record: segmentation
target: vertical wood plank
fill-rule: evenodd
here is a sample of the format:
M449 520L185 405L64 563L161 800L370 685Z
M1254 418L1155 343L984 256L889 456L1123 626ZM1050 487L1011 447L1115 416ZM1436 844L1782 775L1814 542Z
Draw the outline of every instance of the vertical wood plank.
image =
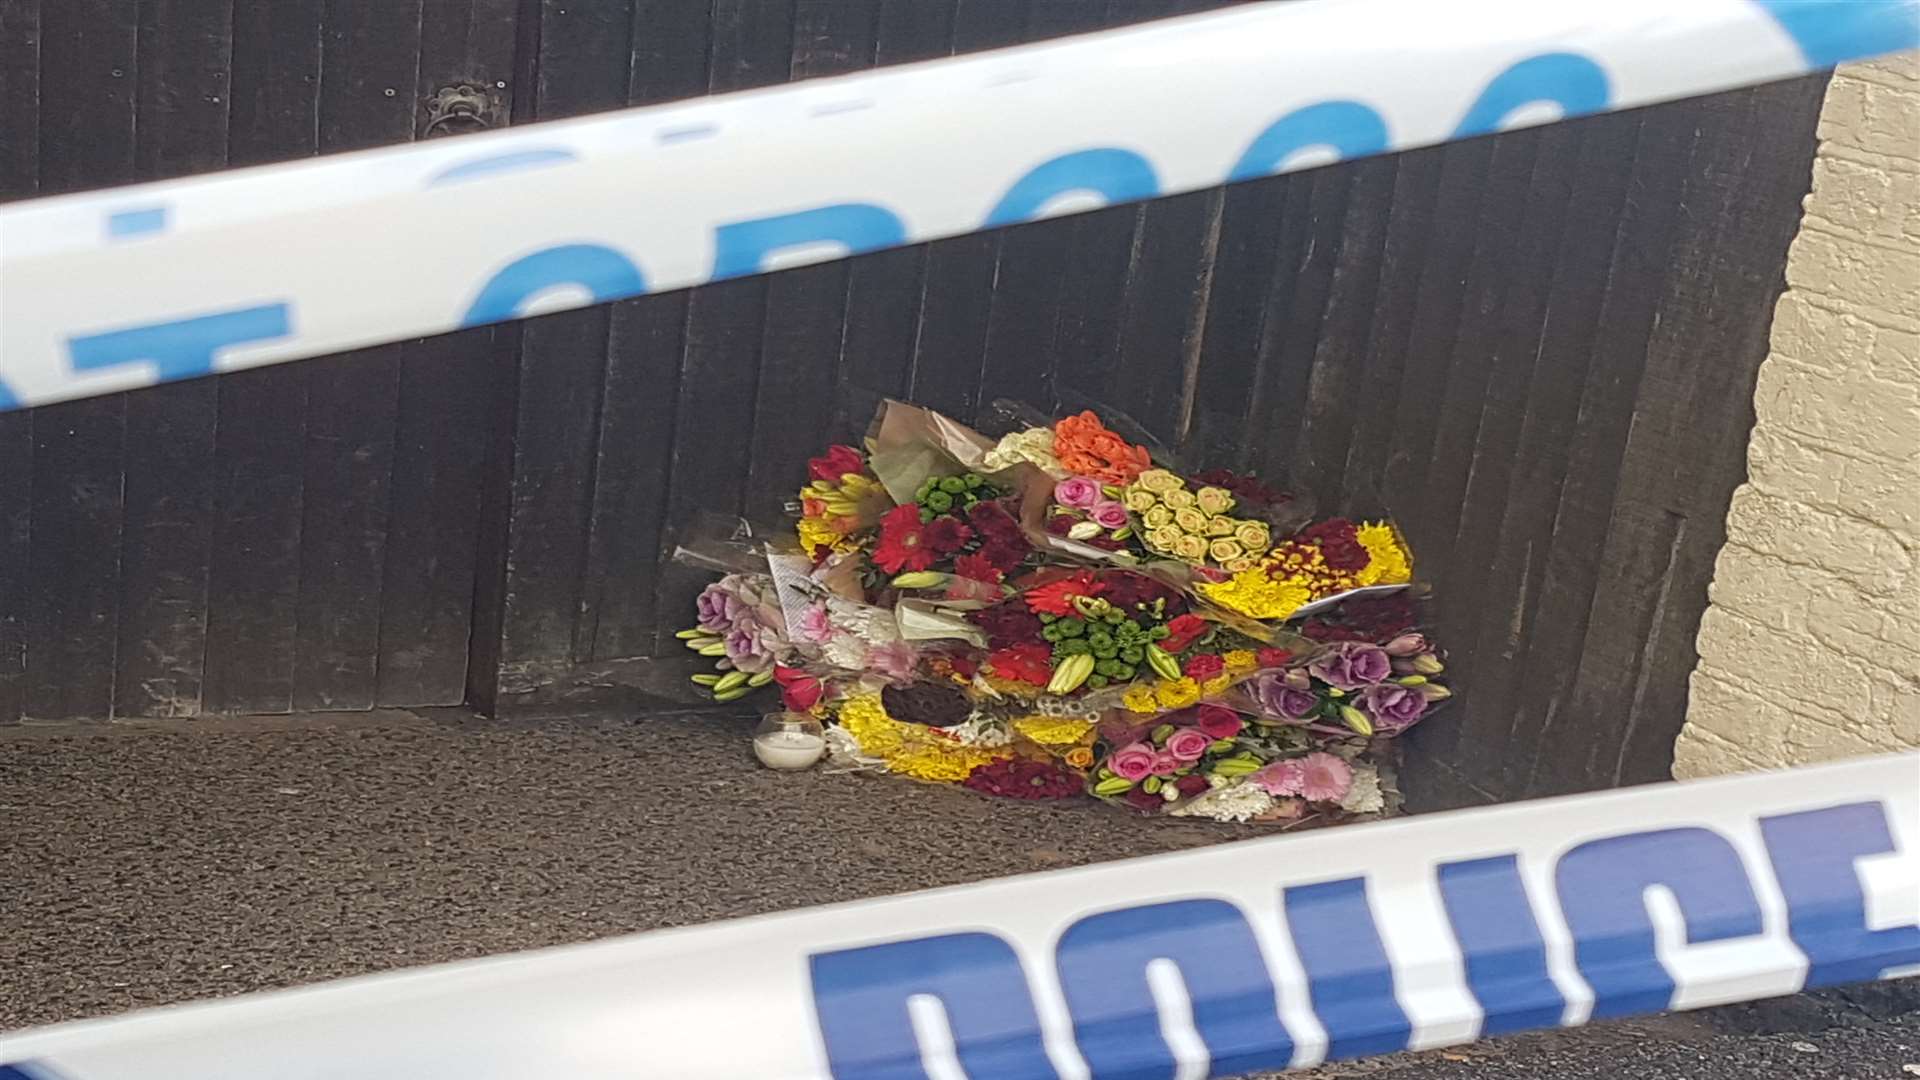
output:
M609 311L600 306L528 320L520 325L521 346L503 635L501 665L571 661L591 646L591 635L578 633L593 488L594 447L607 361ZM582 4L545 0L540 7L538 89L533 111L542 120L608 110L626 103L633 13L629 3Z
M39 182L39 143L41 56L42 47L41 0L0 0L0 202L25 197L36 192Z
M308 367L325 360L232 373L217 379L218 409L213 477L215 518L209 579L203 707L208 712L283 712L291 709L296 653ZM301 158L317 152L326 0L290 0L268 4L234 5L229 160L235 166Z
M0 725L17 723L25 713L27 693L28 594L33 461L32 412L0 413ZM39 181L40 0L0 0L0 201L25 197L37 190Z
M128 394L124 537L121 558L121 615L118 628L115 715L131 717L189 717L201 711L208 579L213 526L212 477L218 386L212 379L173 384ZM227 161L233 11L228 3L152 0L141 7L135 158L140 178L155 179L220 169Z
M608 356L597 444L582 618L590 628L590 655L594 660L650 655L678 624L677 613L657 609L658 578L672 550L664 543L669 476L662 465L671 460L678 417L662 404L677 400L689 294L687 290L617 302L611 308ZM710 0L644 0L634 5L627 96L631 104L649 104L697 96L708 87L712 16Z
M1189 374L1198 358L1200 320L1204 314L1214 252L1220 229L1221 195L1216 191L1198 191L1158 200L1142 207L1138 241L1123 299L1119 348L1112 374L1115 393L1110 403L1131 417L1164 445L1174 444L1183 434Z
M500 338L513 331L484 328L402 344L398 361L398 393L385 556L379 614L376 706L453 705L463 701L474 612L483 486L487 479L496 394L508 390L499 356ZM442 86L460 82L485 88L501 96L503 123L520 91L515 63L518 22L518 0L425 0L422 7L416 103L425 102ZM425 135L426 111L415 108L413 135Z
M119 605L118 570L124 512L123 496L125 395L108 396L38 409L33 419L32 536L27 602L27 716L48 719L106 719L111 713ZM50 194L127 182L135 176L134 127L137 86L138 5L132 0L80 0L42 7L39 46L39 192Z
M750 439L740 437L740 417L751 416L757 398L767 287L764 278L740 278L690 292L675 410L676 424L667 499L669 530L688 530L706 513L738 514L745 510L746 482L750 468ZM713 0L708 90L722 92L783 82L790 71L793 7L779 0ZM669 561L661 566L657 593L662 635L668 637L710 575ZM669 532L668 549L679 534Z

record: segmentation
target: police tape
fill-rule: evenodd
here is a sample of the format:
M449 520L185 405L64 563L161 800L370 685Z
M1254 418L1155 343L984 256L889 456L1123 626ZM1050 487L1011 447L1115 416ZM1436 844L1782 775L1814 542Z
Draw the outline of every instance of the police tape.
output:
M1452 0L1306 0L1242 8L998 52L438 142L29 202L0 210L0 411L398 340L707 282L1547 121L1758 83L1920 43L1920 0Z
M844 1080L1194 1077L1286 1068L1659 1010L1693 1008L1920 971L1920 753L1781 772L1650 787L1332 829L338 983L0 1037L1 1080L422 1080L821 1078Z

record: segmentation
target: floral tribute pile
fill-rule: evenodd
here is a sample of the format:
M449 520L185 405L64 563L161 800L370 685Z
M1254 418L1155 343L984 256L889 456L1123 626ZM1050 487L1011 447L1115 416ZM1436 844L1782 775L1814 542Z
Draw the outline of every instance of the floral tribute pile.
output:
M886 402L862 449L836 445L808 463L793 542L734 544L731 560L704 557L704 564L733 569L698 597L698 625L679 636L720 670L693 677L723 703L772 684L787 708L825 721L830 762L1025 799L1100 798L1152 813L1233 821L1323 822L1382 812L1390 787L1391 742L1448 697L1441 652L1417 628L1410 552L1390 521L1307 520L1291 497L1252 478L1217 469L1185 475L1110 429L1093 411L1023 428L994 441L923 408Z

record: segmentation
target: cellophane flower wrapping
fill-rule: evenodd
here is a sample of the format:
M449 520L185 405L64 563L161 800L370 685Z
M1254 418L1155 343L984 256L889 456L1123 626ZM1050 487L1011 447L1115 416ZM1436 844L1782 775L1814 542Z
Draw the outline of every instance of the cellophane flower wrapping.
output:
M723 572L698 598L695 624L679 637L715 667L693 678L721 703L776 692L786 709L812 713L828 724L829 767L887 772L1022 800L1094 797L1158 816L1314 825L1391 811L1394 741L1448 699L1444 652L1423 631L1413 597L1413 556L1391 519L1308 518L1284 487L1215 467L1188 471L1123 436L1090 409L1042 423L1032 413L997 440L916 405L884 402L862 446L831 445L799 467L791 530L772 537L737 526L723 541L681 548L682 560Z

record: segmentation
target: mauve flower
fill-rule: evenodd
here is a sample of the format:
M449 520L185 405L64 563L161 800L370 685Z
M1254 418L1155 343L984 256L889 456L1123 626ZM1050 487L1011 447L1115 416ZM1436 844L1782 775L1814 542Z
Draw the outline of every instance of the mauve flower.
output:
M1171 734L1166 741L1166 751L1174 758L1183 763L1196 761L1200 759L1214 740L1204 732L1196 728L1183 728Z
M1425 636L1419 633L1405 633L1396 637L1382 647L1391 657L1408 657L1426 650L1429 643Z
M1288 685L1286 678L1269 672L1257 676L1251 681L1256 699L1265 713L1273 717L1295 722L1302 721L1319 706L1319 698L1311 693L1295 689Z
M1310 661L1308 669L1313 676L1338 689L1351 692L1382 681L1392 674L1391 662L1386 652L1378 646L1355 642L1341 642L1331 647Z
M751 674L771 670L774 658L764 634L757 628L741 626L728 633L725 639L726 656L737 669Z
M800 621L802 635L806 640L815 644L823 644L830 640L835 631L824 602L816 602L803 611Z
M1090 509L1102 500L1101 485L1095 480L1085 477L1076 476L1060 481L1056 486L1054 491L1055 501L1061 505L1076 509Z
M1244 727L1244 722L1238 714L1230 709L1214 705L1203 705L1198 708L1195 719L1195 727L1212 739L1217 740L1231 738L1239 733Z
M699 625L703 629L716 633L722 633L731 630L744 606L722 583L715 583L707 586L699 595L696 601Z
M1154 753L1151 771L1154 775L1163 776L1171 775L1183 764L1169 752L1165 750Z
M869 667L891 680L903 680L912 675L918 662L918 655L910 644L904 641L896 640L875 647L869 652L868 661Z
M1111 752L1105 764L1116 776L1135 782L1142 780L1153 770L1154 750L1142 743L1134 743Z
M1413 725L1426 712L1428 701L1418 689L1391 684L1381 684L1366 688L1359 697L1360 705L1371 715L1377 733L1387 735L1396 734Z
M1284 759L1270 764L1248 775L1247 780L1271 795L1277 796L1296 795L1300 793L1303 776L1303 771L1300 761L1293 759Z
M1093 520L1104 528L1116 530L1128 525L1130 520L1125 505L1117 501L1106 501L1095 504L1089 512Z
M1330 753L1316 752L1305 756L1299 762L1302 772L1299 794L1310 801L1323 802L1336 802L1345 797L1352 786L1352 769L1346 761Z

